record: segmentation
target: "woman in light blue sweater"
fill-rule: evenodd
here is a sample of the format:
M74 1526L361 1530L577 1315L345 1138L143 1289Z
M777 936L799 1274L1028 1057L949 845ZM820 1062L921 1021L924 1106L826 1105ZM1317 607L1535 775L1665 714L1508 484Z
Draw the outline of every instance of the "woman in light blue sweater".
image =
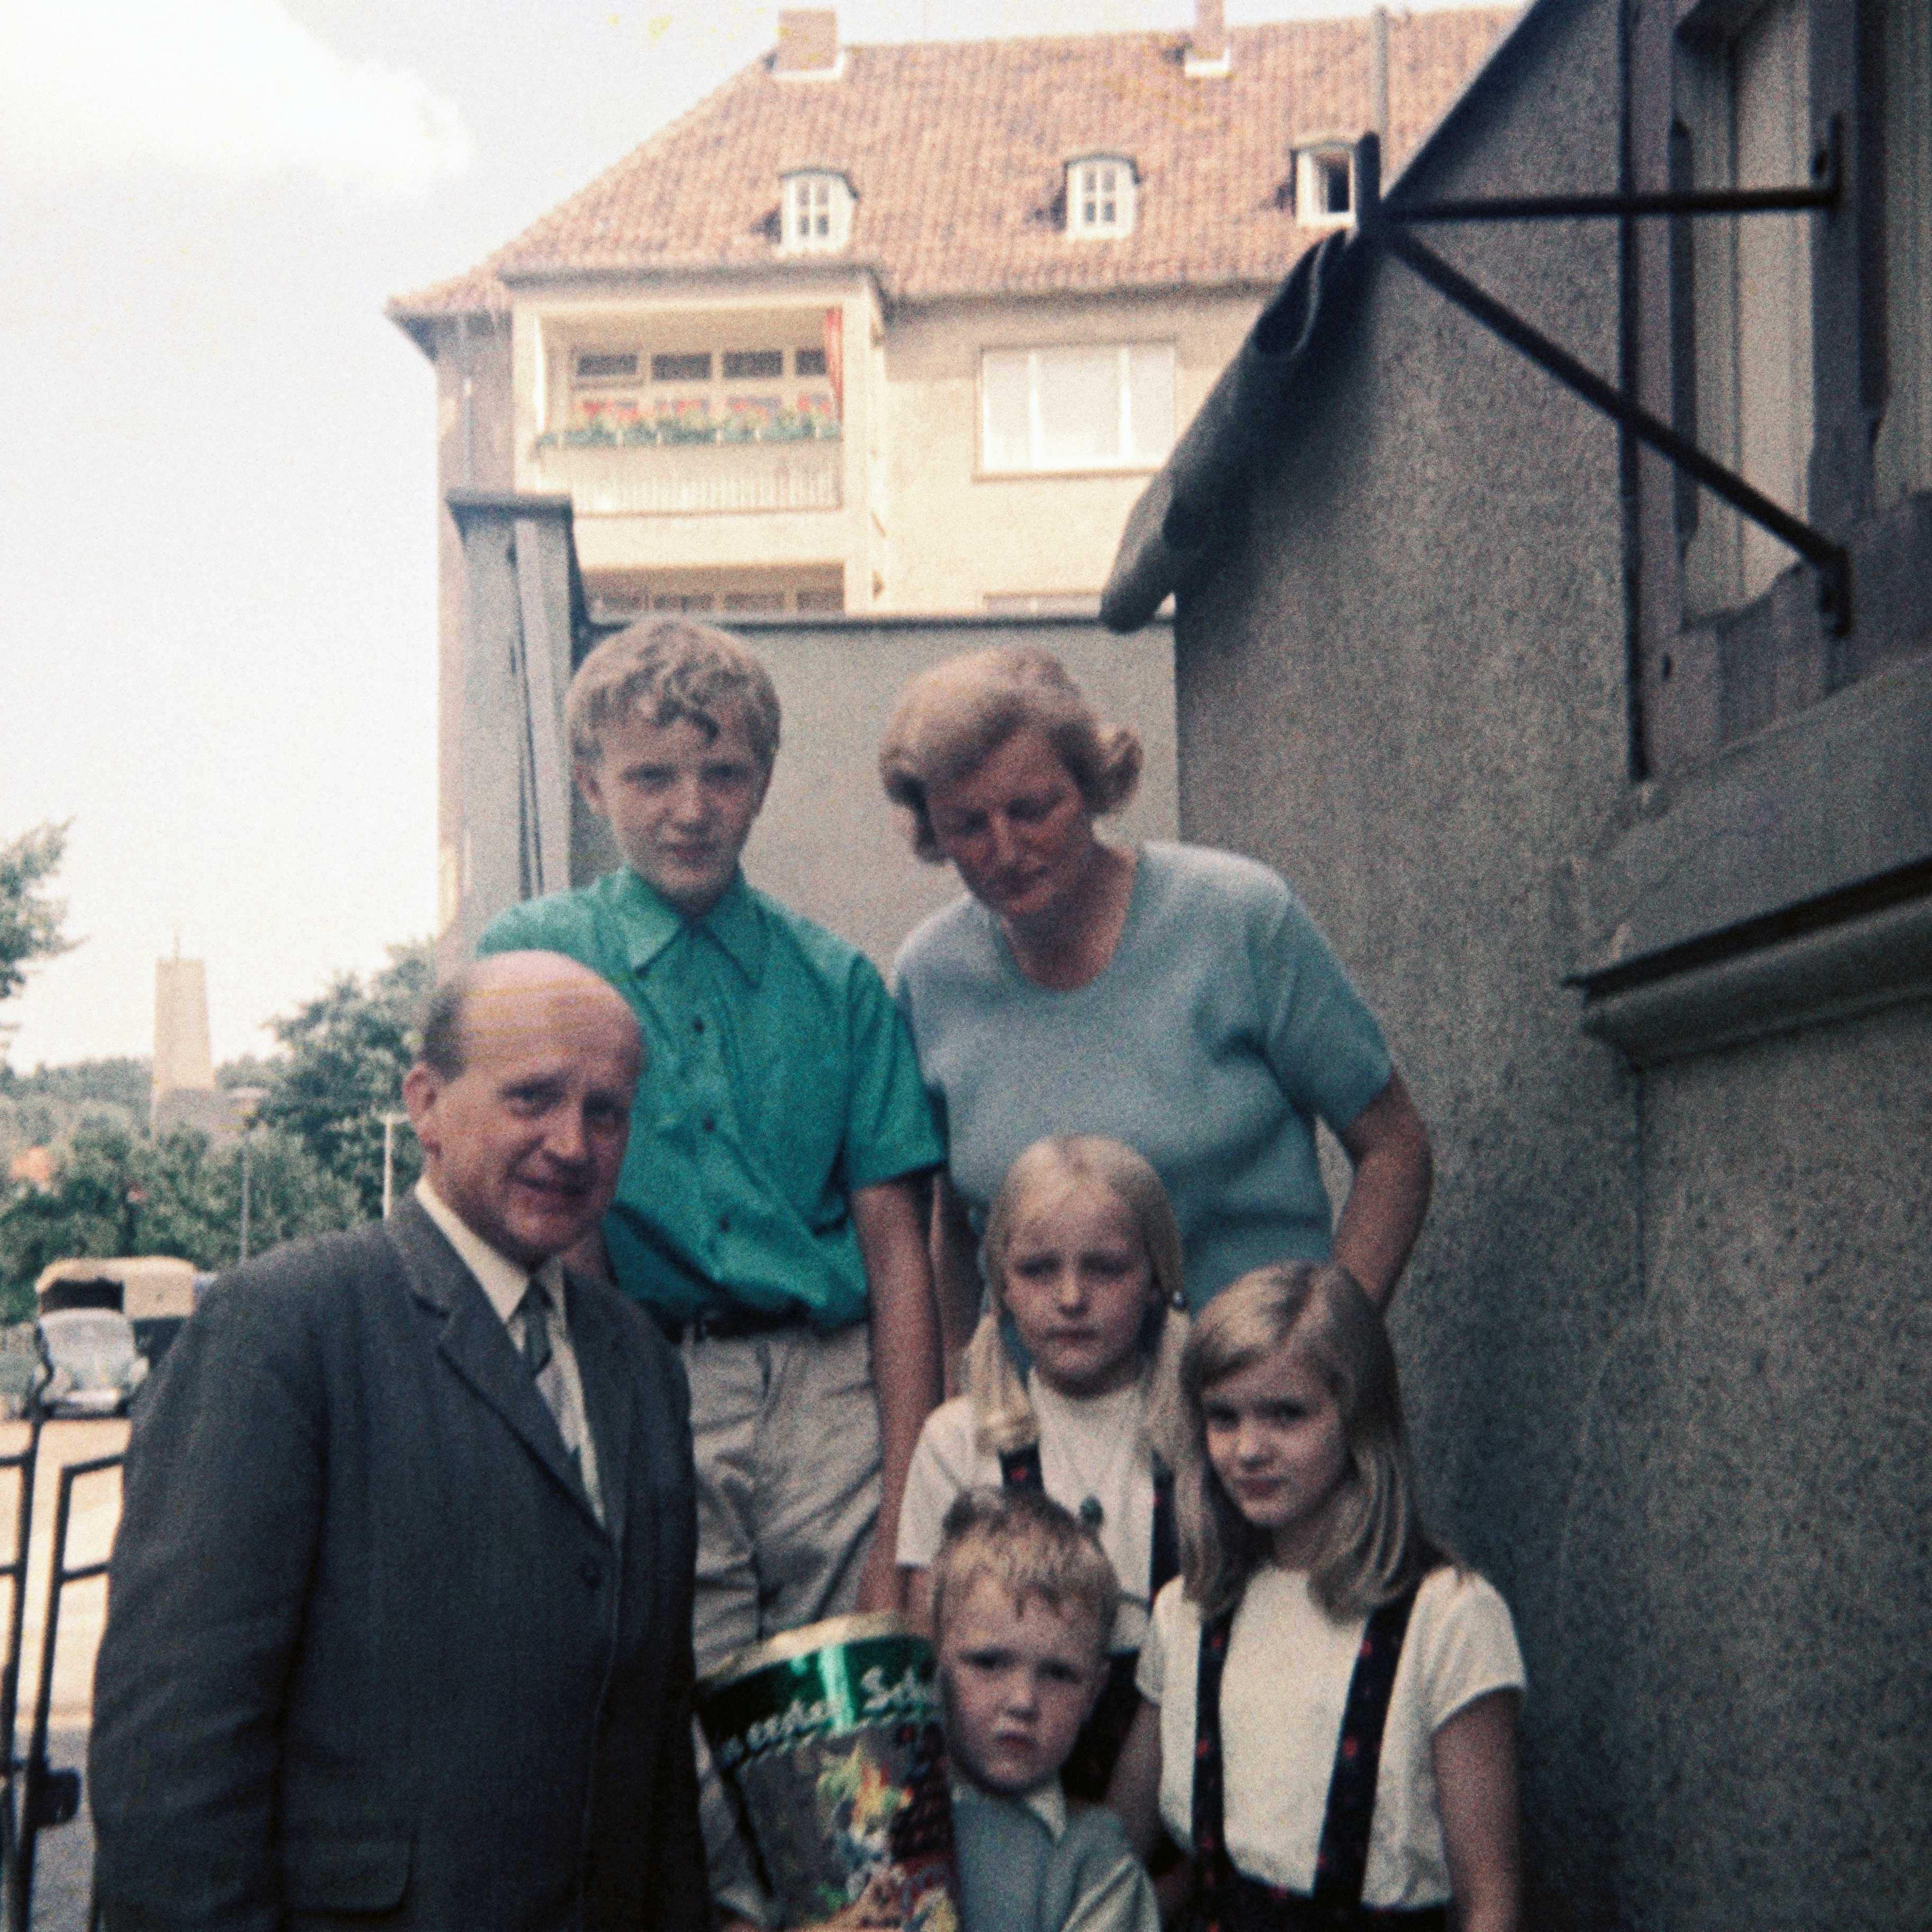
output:
M1150 1162L1168 1192L1182 1231L1189 1299L1197 1308L1243 1272L1274 1261L1336 1259L1380 1306L1388 1302L1422 1224L1432 1179L1428 1138L1371 1014L1318 927L1284 880L1253 860L1199 848L1157 843L1127 850L1097 837L1094 821L1126 803L1140 776L1141 746L1131 730L1102 725L1058 661L1042 652L1004 649L951 659L913 681L888 724L880 759L886 793L910 813L915 850L956 866L970 895L923 922L904 944L896 964L896 994L914 1034L922 1076L945 1123L950 1150L939 1212L941 1316L951 1364L970 1336L981 1300L975 1252L986 1211L1008 1166L1028 1145L1049 1134L1102 1134L1125 1142ZM1353 1184L1333 1220L1315 1147L1317 1120L1330 1126L1354 1163Z

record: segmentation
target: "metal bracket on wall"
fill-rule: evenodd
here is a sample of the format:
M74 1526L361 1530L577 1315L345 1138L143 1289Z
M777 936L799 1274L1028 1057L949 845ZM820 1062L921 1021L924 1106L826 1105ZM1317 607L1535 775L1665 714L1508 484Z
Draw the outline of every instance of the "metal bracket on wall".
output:
M1380 142L1374 134L1364 134L1354 146L1358 231L1364 240L1384 248L1484 326L1803 557L1816 572L1819 609L1833 634L1846 632L1851 617L1850 563L1846 548L1784 508L1520 317L1405 230L1414 225L1450 222L1757 214L1834 208L1840 199L1841 134L1835 116L1814 160L1809 185L1734 190L1462 200L1417 205L1383 202L1380 194Z

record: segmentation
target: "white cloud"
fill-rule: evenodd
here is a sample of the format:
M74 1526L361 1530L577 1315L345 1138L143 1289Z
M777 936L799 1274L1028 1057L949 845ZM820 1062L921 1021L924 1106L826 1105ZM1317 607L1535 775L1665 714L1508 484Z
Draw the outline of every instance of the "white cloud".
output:
M0 0L0 163L16 178L62 181L147 164L231 179L291 170L368 187L406 190L464 167L472 151L458 107L409 73L345 60L292 20L278 0Z

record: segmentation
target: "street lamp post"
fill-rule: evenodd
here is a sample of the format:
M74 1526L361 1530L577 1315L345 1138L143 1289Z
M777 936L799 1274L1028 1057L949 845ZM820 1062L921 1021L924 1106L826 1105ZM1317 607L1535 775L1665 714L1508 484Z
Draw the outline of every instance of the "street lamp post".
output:
M238 1260L246 1262L250 1252L252 1131L257 1110L268 1090L261 1087L242 1086L229 1090L241 1120L242 1172L238 1244Z
M395 1127L408 1119L406 1113L388 1111L379 1115L384 1127L382 1202L382 1217L386 1220L391 1216L392 1205L393 1155Z

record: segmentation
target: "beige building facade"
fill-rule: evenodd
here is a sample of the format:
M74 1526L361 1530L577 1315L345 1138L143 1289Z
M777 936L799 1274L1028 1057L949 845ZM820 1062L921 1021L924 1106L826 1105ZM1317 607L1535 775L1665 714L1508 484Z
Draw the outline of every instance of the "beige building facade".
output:
M1128 510L1294 260L1351 212L1346 137L1374 125L1400 159L1438 118L1512 16L1501 11L1404 15L1226 30L1206 0L1191 31L868 47L841 46L830 12L782 14L778 47L470 274L395 302L390 310L437 367L441 488L568 496L589 608L600 619L658 609L769 616L1091 614ZM453 529L446 532L445 586L461 576ZM460 601L445 596L446 652Z

